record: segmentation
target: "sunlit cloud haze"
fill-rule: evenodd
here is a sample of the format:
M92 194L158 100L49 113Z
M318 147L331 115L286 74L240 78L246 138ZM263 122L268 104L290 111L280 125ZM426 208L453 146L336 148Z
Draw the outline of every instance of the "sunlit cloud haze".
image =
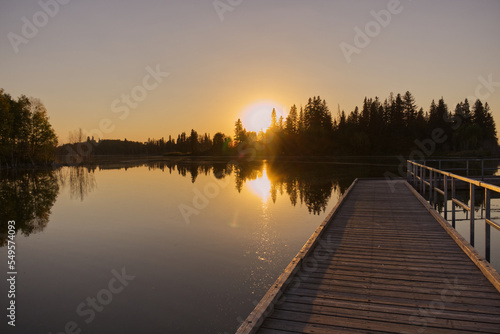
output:
M342 43L356 47L356 27L363 31L369 22L377 22L373 14L393 6L393 1L329 1L265 0L219 1L226 4L226 12L217 11L212 0L76 1L61 1L57 12L38 28L38 32L26 42L13 47L12 33L21 36L26 19L32 23L34 14L43 10L38 0L1 1L0 6L0 87L15 97L23 94L40 98L44 103L61 142L67 142L69 131L81 128L89 131L99 128L103 119L108 119L105 128L113 128L102 137L145 141L149 137L159 138L194 129L201 133L221 131L233 136L234 121L257 101L274 101L279 107L305 104L308 97L319 95L326 100L335 117L338 106L348 112L361 105L365 96L385 99L390 92L412 92L419 106L427 110L432 99L444 98L450 109L465 98L474 96L482 80L492 79L493 83L478 90L490 105L496 121L500 122L500 1L455 0L441 1L401 1L389 18L383 17L378 30L372 23L368 42L347 58L342 49ZM130 95L133 90L140 99L132 101L134 108L122 101L123 95ZM150 74L158 69L163 74L156 78ZM43 15L36 18L43 23Z

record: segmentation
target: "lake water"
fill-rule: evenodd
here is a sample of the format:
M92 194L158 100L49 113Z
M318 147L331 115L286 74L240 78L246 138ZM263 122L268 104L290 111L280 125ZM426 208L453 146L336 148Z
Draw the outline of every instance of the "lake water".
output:
M329 163L295 162L280 163L264 162L227 164L223 162L162 161L103 163L92 168L66 167L51 172L5 172L0 180L1 209L0 256L2 263L7 262L7 220L16 220L16 295L17 315L15 333L70 333L79 329L84 333L233 333L296 254L356 177L382 176L387 170L396 173L398 161L385 162L377 161ZM0 303L4 311L8 306L6 280L2 280ZM1 321L0 332L5 333L6 321Z

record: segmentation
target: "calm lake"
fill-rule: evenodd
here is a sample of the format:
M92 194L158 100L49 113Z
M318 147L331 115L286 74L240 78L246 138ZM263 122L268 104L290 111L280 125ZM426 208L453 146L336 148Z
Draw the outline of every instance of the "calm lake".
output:
M93 167L64 167L56 171L34 172L4 172L0 181L1 210L0 253L5 274L7 270L7 221L16 220L16 297L17 313L15 333L70 333L81 328L81 333L233 333L303 245L356 177L380 177L387 171L397 173L397 160L379 160L328 163L296 162L279 163L267 161L228 164L224 162L162 161L102 163ZM3 279L0 285L2 310L7 309L7 282ZM1 321L0 332L5 333L6 321ZM496 209L500 208L498 198L491 202ZM491 257L499 252L497 241ZM499 239L495 229L493 241Z

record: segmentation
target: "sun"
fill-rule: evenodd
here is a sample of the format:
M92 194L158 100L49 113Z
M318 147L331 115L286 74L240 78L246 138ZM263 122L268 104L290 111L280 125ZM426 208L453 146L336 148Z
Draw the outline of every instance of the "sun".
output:
M270 127L271 123L271 114L274 107L275 111L276 109L277 119L283 115L282 107L277 103L269 101L259 101L245 107L242 114L242 119L243 127L248 131L254 131L258 133L260 130L264 131Z

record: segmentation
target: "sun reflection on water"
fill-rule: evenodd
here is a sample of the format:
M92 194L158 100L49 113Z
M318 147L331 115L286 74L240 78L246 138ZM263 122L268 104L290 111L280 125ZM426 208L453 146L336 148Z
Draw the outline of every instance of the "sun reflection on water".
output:
M268 177L266 169L264 168L262 175L262 176L258 177L254 180L251 180L246 183L246 185L251 192L262 199L263 203L266 203L269 199L271 195L271 186L272 188L271 182Z

